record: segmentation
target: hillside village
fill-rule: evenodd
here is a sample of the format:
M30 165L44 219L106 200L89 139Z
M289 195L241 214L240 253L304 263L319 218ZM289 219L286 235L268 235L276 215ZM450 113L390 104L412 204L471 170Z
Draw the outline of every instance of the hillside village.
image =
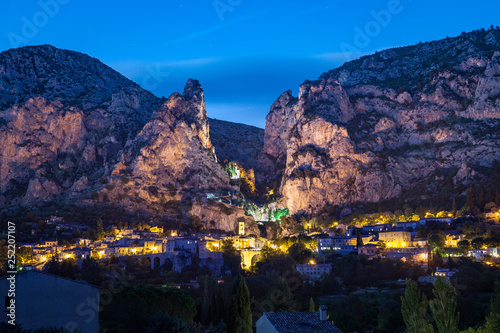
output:
M89 258L103 261L131 256L135 258L146 258L150 263L152 269L159 269L169 262L172 270L179 273L195 262L201 267L206 266L213 274L221 276L230 272L223 271L224 266L223 249L224 244L231 244L240 256L241 267L249 271L258 260L260 252L267 248L287 252L290 245L304 238L308 239L307 246L317 258L307 263L297 264L297 271L303 275L305 279L317 280L323 277L314 272L322 257L332 253L343 255L352 254L363 255L369 258L387 258L417 264L427 271L430 257L436 248L440 248L446 256L455 257L466 256L479 260L486 258L494 264L498 260L500 243L478 237L470 237L456 227L458 221L451 217L430 217L412 221L363 225L359 228L335 222L329 230L307 232L311 227L308 223L304 233L291 235L283 246L283 239L269 239L245 232L245 222L239 222L238 234L190 233L178 230L166 230L157 226L147 226L142 230L109 226L106 230L98 223L97 239L72 236L86 230L88 226L66 223L61 217L52 216L45 224L43 234L37 234L39 241L31 243L23 242L18 245L22 254L19 264L22 269L31 269L42 270L50 260L63 261L70 258L81 264L82 260ZM426 237L419 237L419 227L439 226L445 229L437 242ZM483 223L491 231L500 231L500 211L485 214L487 220ZM32 237L39 227L37 223L27 222L28 229L20 236L25 238ZM322 269L326 277L330 273L330 269ZM61 236L53 237L54 233Z

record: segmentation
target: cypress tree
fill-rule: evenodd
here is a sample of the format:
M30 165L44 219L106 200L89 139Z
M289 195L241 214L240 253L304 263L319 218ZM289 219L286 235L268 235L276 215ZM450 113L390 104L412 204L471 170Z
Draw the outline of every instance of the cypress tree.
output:
M491 310L489 314L486 318L486 322L484 331L487 333L493 333L500 332L500 282L497 281L495 284L495 296L491 300Z
M315 312L315 304L313 299L311 296L309 304L309 312Z
M100 217L97 222L96 229L96 239L99 240L103 240L105 237L104 229L103 227L103 223Z
M254 299L251 299L248 287L244 278L241 274L238 274L234 281L233 285L233 289L232 310L232 316L230 319L230 325L229 330L230 332L247 333L252 333L252 320L251 305Z
M457 199L453 198L452 205L452 213L455 218L457 210L457 205L456 200Z
M478 201L478 209L481 211L483 211L486 203L485 195L485 191L484 189L480 189Z
M358 229L356 243L357 248L359 248L363 246L364 245L363 242L362 236L359 230Z
M227 318L225 318L225 312L226 314L225 308L224 299L220 285L218 287L217 293L213 296L213 300L212 315L211 321L213 324L217 324L221 322L222 321L227 322Z

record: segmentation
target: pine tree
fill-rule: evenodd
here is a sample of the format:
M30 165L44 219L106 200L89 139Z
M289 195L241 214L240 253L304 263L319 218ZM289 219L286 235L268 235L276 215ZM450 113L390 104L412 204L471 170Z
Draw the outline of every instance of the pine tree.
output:
M309 304L309 312L316 312L315 309L315 304L313 299L311 296Z
M425 295L422 295L417 285L414 281L407 279L406 284L405 295L401 297L402 304L401 309L402 314L405 324L407 333L430 333L435 331L429 322L426 317L428 301Z
M430 308L439 333L459 333L458 327L459 313L456 312L457 301L456 298L456 291L452 285L444 277L438 277L433 284L434 288L433 293L435 298L429 302Z
M495 284L495 296L491 300L491 310L489 314L486 318L484 333L495 333L500 332L500 283L498 280Z
M251 305L253 301L250 297L249 289L244 278L241 274L238 274L234 281L232 295L233 293L232 306L232 314L230 322L230 326L228 331L232 332L247 333L252 333L252 320Z

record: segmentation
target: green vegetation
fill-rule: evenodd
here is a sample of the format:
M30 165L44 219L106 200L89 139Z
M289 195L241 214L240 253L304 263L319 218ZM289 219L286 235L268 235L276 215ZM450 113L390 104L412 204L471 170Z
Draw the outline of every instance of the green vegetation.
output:
M224 166L224 168L228 174L230 178L237 176L237 171L238 167L236 163L234 162L230 162Z
M250 296L250 294L244 277L238 274L233 284L233 292L232 290L233 297L231 305L232 313L229 327L229 331L234 332L248 333L252 333L252 318L251 305L253 301Z
M289 212L288 208L279 208L274 211L272 215L273 215L273 221L280 222L282 217L286 217L289 213Z
M417 284L413 281L407 278L405 294L401 299L402 304L401 309L402 314L405 324L407 333L433 333L434 329L427 318L427 310L428 302L426 296L421 294Z
M125 285L116 290L122 290L114 295L111 300L102 300L101 303L106 304L103 309L101 317L103 324L110 332L136 332L140 331L144 328L161 321L158 317L158 313L166 313L170 316L187 323L191 323L196 315L196 302L187 292L173 288L148 285L141 285L129 286Z
M456 311L457 302L456 297L456 291L452 285L443 277L438 277L434 283L434 289L433 291L435 298L430 301L429 305L439 333L458 333L458 329L459 315Z

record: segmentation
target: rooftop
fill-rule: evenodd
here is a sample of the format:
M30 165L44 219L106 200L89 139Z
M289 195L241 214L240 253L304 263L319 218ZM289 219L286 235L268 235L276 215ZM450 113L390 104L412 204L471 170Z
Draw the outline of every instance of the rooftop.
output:
M318 312L268 312L263 314L271 324L275 328L277 332L284 333L294 333L298 332L311 333L326 333L328 332L341 333L343 332L330 322L327 320L320 321L320 316Z

